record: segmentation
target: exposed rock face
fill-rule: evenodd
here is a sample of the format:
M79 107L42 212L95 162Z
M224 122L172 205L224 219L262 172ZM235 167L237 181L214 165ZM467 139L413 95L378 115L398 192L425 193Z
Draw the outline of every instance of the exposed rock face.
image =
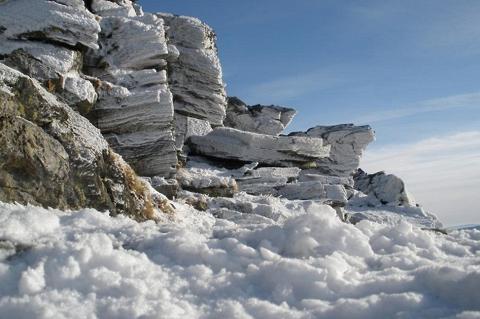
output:
M188 170L183 168L178 171L177 178L182 189L208 195L214 197L231 197L238 191L237 182L231 177L223 176L205 175L202 171Z
M247 171L244 176L236 178L236 180L240 190L250 194L258 195L261 194L274 194L277 188L285 186L288 182L296 181L301 170L296 167L263 167L256 169Z
M263 134L274 135L279 135L288 125L296 114L294 109L276 106L264 106L262 105L248 106L241 100L235 97L229 97L226 117L223 125L245 131Z
M98 34L100 27L94 15L85 9L83 3L71 1L61 1L57 2L51 1L9 0L11 1L2 1L0 13L0 24L1 36L10 39L50 41L72 46L79 44L95 49L98 48L97 42ZM67 2L74 5L63 5Z
M373 174L368 174L362 170L360 168L354 176L355 184L355 188L365 194L371 196L379 201L381 204L395 206L414 206L416 205L415 201L407 191L404 182L396 176L391 174L385 174L385 172L380 172Z
M202 155L229 160L235 160L245 162L258 162L264 164L275 166L307 166L318 159L328 156L330 147L323 145L323 140L319 138L292 136L273 136L242 131L226 127L214 129L211 133L204 136L192 136L189 140L189 144L193 152Z
M98 130L84 118L44 89L38 82L0 63L0 126L2 147L0 149L0 201L15 201L59 208L71 208L92 207L102 210L108 210L113 214L123 213L141 220L154 217L158 205L168 205L160 197L155 200L147 185L139 180L129 166L117 155L110 150L107 143Z
M209 122L203 120L182 115L177 113L175 116L175 120L176 126L175 133L176 145L178 150L183 150L184 144L187 139L192 136L202 136L211 133L212 129Z
M173 54L169 67L169 81L174 97L174 104L175 112L183 115L208 121L213 126L221 126L225 117L226 99L225 86L222 79L222 69L217 55L216 40L215 34L211 28L196 18L163 14L156 14L164 20L166 27L166 33L169 44L174 45L178 50L178 57Z
M72 107L83 113L87 113L95 102L97 96L93 86L88 79L81 74L82 62L82 50L87 47L98 48L97 40L100 27L94 15L86 10L82 1L7 1L1 4L0 17L0 40L0 55L4 55L6 64L38 80L47 87L49 91L54 92Z
M123 156L139 175L170 177L175 175L177 160L174 135L173 102L172 95L168 86L165 68L169 53L166 41L163 20L152 14L137 15L131 3L120 5L106 1L94 0L91 6L95 13L102 15L100 39L101 50L89 52L88 60L89 72L103 80L97 90L99 94L98 101L89 117L102 132L113 149Z
M374 133L370 126L355 126L352 124L341 124L332 126L317 126L310 129L305 133L300 133L296 132L289 135L294 136L308 136L322 138L327 145L331 145L331 149L330 156L317 161L318 171L323 174L337 176L351 176L359 166L360 158L367 145L374 140Z

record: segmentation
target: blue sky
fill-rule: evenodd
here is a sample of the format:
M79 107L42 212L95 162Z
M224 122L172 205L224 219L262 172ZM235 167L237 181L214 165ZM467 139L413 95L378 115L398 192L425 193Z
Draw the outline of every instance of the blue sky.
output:
M472 0L378 0L374 1L332 0L244 0L240 1L196 0L139 1L146 11L153 12L160 11L199 17L214 28L218 36L218 45L228 94L240 97L248 103L276 104L296 108L299 113L288 130L303 130L319 124L335 124L349 122L372 125L377 134L377 141L369 147L367 167L398 173L405 167L378 167L374 164L389 150L400 144L407 153L415 145L435 140L452 141L452 138L473 139L479 137L474 134L480 130L480 1ZM448 217L449 223L480 222L480 212L464 206L461 213L448 213L458 208L459 203L452 199L440 215ZM438 168L421 166L423 170L412 175L426 174L432 177L439 175ZM477 164L457 173L479 172L480 157L472 153ZM420 201L429 198L421 193L427 191L432 198L438 193L423 187L417 195ZM442 152L446 164L451 160L447 157L449 146L445 142ZM473 184L475 192L480 191L480 177ZM473 191L471 187L460 191L464 195ZM407 178L408 184L416 184L415 178ZM443 183L449 183L446 176Z

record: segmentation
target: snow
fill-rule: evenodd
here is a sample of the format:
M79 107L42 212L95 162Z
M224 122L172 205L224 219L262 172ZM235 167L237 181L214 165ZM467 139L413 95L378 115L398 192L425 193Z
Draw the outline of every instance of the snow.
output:
M332 208L313 201L293 201L270 197L241 195L230 199L229 213L237 218L221 219L211 214L220 204L204 212L197 211L181 202L175 202L177 213L173 220L157 224L153 222L138 223L123 216L112 217L91 209L69 212L0 202L0 318L480 318L480 229L453 230L447 235L421 230L400 216L396 222L384 223L363 220L354 225L342 223Z

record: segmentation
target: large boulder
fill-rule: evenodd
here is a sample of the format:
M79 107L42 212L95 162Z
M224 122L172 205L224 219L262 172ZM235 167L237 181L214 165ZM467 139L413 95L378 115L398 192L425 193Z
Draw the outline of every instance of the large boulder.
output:
M225 117L226 99L225 86L223 82L221 65L217 55L216 38L214 31L208 26L196 18L159 13L156 15L163 19L166 26L166 33L169 44L174 45L178 51L178 56L173 55L169 63L169 83L174 96L174 104L175 112L191 117L206 120L213 126L221 126Z
M323 174L337 176L351 176L357 169L363 152L368 144L374 140L374 133L370 126L356 126L352 124L341 124L332 126L318 126L311 128L304 133L298 132L291 133L290 136L307 136L321 138L324 140L326 145L331 145L331 150L329 156L318 160L316 172Z
M235 97L229 97L227 111L224 125L230 127L245 131L263 134L273 135L277 135L281 134L291 121L297 112L294 109L277 106L268 106L260 105L248 106L241 100Z
M0 63L0 141L2 146L0 150L0 200L34 204L64 209L72 209L91 207L101 210L108 210L113 214L127 214L139 220L154 218L158 209L171 210L165 199L150 190L148 185L140 180L133 171L118 155L111 151L101 133L87 120L42 87L39 82L5 65Z
M204 136L191 136L189 140L189 145L193 152L197 154L227 160L233 160L243 162L257 162L272 166L290 167L288 166L308 167L315 164L316 160L329 156L330 147L323 144L323 140L319 138L292 136L273 136L242 131L231 128L222 127L216 129Z

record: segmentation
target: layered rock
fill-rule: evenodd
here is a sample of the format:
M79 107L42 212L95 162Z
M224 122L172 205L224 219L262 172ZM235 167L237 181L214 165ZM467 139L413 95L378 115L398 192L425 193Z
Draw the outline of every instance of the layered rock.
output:
M169 83L174 96L174 104L175 112L190 117L205 120L213 126L221 126L225 117L226 104L226 95L222 75L221 65L217 55L216 38L214 31L208 26L196 18L166 14L156 14L164 20L166 27L166 34L170 45L174 45L178 51L178 57L174 56L169 65Z
M175 116L175 137L177 150L183 150L185 141L192 136L202 136L211 133L212 129L209 122L207 121L182 115L177 113Z
M97 41L100 27L94 15L86 10L82 2L76 1L52 1L40 0L36 1L24 0L16 0L14 1L2 1L0 13L0 31L1 36L7 39L13 39L43 41L48 41L54 43L59 43L73 47L79 44L96 49L98 48Z
M404 182L396 176L392 174L386 174L384 171L373 174L368 174L362 170L360 168L354 176L355 186L354 184L355 189L375 199L383 205L398 206L416 206L415 200L413 198L407 191Z
M222 127L224 128L217 128L205 136L192 136L189 140L189 145L194 153L206 156L227 160L232 160L244 162L257 162L268 165L275 166L299 166L303 167L311 165L318 159L329 156L330 146L324 146L321 138L304 137L296 136L273 136L242 131L230 128Z
M151 192L147 184L139 180L131 168L116 154L110 150L107 143L98 130L87 120L47 91L36 81L11 68L0 63L0 138L2 145L0 149L0 200L34 204L65 209L72 208L93 207L100 210L108 210L113 214L126 214L140 220L155 218L157 208L170 209L164 197Z
M82 63L82 52L86 47L98 48L97 40L100 27L94 15L86 10L82 1L32 1L7 1L1 4L0 17L0 41L0 55L5 57L4 63L40 81L49 91L54 92L72 107L83 113L87 113L95 102L97 96L94 87L87 77L81 75Z
M304 133L295 132L290 134L290 136L306 136L322 138L326 144L331 146L330 156L318 160L316 171L326 175L341 176L351 176L359 166L360 159L363 152L367 145L374 140L374 133L370 126L356 126L352 124L342 124L331 126L317 126L310 129Z
M167 82L167 75L165 69L169 52L165 36L163 20L152 14L138 15L129 1L121 5L99 0L92 2L92 10L102 16L99 42L102 50L88 52L88 71L102 80L97 90L99 94L98 101L89 117L102 132L113 149L122 155L138 174L145 176L154 176L171 177L175 175L177 160L174 135L173 102L172 95Z
M230 127L245 131L263 134L274 135L279 135L288 125L296 114L294 109L277 106L268 106L260 105L248 106L241 100L235 97L229 97L227 111L224 125Z

